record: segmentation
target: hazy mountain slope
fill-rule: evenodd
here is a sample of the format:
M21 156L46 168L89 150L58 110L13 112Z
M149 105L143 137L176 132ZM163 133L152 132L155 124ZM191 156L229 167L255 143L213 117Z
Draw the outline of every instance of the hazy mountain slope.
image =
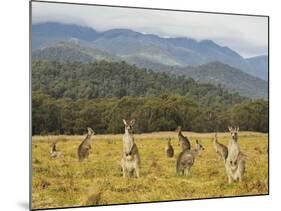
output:
M229 48L221 46L210 40L197 41L189 38L165 38L149 34L144 34L127 29L114 29L103 32L98 32L93 29L76 25L55 23L48 23L32 24L32 47L37 48L52 45L63 40L68 41L74 39L88 46L94 45L96 47L106 51L111 54L123 57L123 58L131 63L133 60L136 64L140 63L144 64L146 59L148 63L158 63L164 65L178 66L195 65L199 65L215 61L219 61L242 70L247 73L259 78L266 79L267 71L267 64L264 62L260 63L261 59L245 59L236 52Z
M186 70L182 70L186 75L191 77L199 81L218 85L218 83L229 90L237 91L243 96L247 96L251 98L262 98L267 99L268 95L267 82L261 79L257 78L245 73L238 69L222 63L218 62L212 62L212 63L201 65L197 67L187 68Z
M113 29L105 32L95 40L93 42L97 47L110 53L118 55L122 57L127 61L131 63L133 62L137 65L140 63L145 64L144 60L146 59L148 63L158 63L163 65L176 66L196 65L200 65L215 61L219 61L242 70L247 73L256 77L265 78L259 75L260 72L256 70L258 66L253 62L249 62L242 57L238 53L227 47L222 47L210 40L197 41L193 39L183 38L162 38L154 35L144 34L125 29ZM266 67L262 66L259 67L262 71L267 72Z
M131 64L135 64L139 67L152 69L157 72L162 72L179 75L186 75L195 79L201 82L213 84L220 84L227 89L233 91L238 92L243 96L254 98L267 98L267 85L266 81L254 77L228 65L218 62L214 62L198 66L191 66L183 67L166 65L155 62L155 59L152 59L144 57L143 58L138 55L134 56L134 55L118 57L107 53L99 49L81 46L71 42L61 42L49 47L38 49L34 49L32 53L32 58L36 59L66 62L66 61L71 62L75 61L82 62L90 62L103 60L110 61L120 61L124 60ZM159 57L159 54L155 55Z
M73 38L76 39L87 41L93 41L97 37L99 33L94 30L94 29L86 27L79 26L74 24L65 24L54 22L48 22L46 23L32 24L32 48L36 48L45 47L51 44L53 44L57 42L68 40Z
M85 62L104 60L111 61L115 61L120 60L118 57L111 55L106 52L102 51L103 50L93 48L93 47L89 48L70 42L59 42L59 43L46 47L32 50L32 58L35 59L39 59L57 61L63 62L67 61L72 62L76 61Z
M123 58L127 61L134 61L136 65L138 60L143 60L145 59L151 62L155 62L161 64L173 66L181 66L186 65L177 58L177 57L170 53L160 41L158 37L154 36L145 35L130 30L122 29L111 30L103 33L103 35L98 38L93 42L94 46L113 54L117 55Z
M268 56L264 55L265 56L259 56L245 59L251 65L252 69L252 70L251 74L261 78L265 80L268 80Z
M164 38L154 35L148 34L144 34L127 29L115 29L102 32L98 32L90 28L80 26L55 23L44 23L40 24L33 24L32 29L32 44L33 48L32 55L34 59L40 59L62 61L76 61L85 62L101 60L114 61L124 61L142 68L148 68L158 72L164 72L172 74L184 74L201 81L216 84L220 83L226 88L230 90L238 91L241 95L253 98L257 98L261 97L267 99L267 83L263 80L258 79L257 77L267 79L267 56L264 56L245 59L236 52L229 48L220 46L210 40L197 41L189 38ZM229 65L221 64L224 63Z

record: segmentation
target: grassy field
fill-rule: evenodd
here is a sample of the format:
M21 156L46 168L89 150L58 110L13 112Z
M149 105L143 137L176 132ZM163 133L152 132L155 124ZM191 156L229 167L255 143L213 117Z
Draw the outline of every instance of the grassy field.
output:
M198 133L184 132L190 139L193 147L196 139L200 140L206 150L197 158L189 176L176 176L175 167L176 158L167 158L164 151L167 142L166 138L171 137L176 157L180 151L176 132L162 132L139 135L135 135L135 139L138 146L141 158L141 178L123 179L119 163L122 151L122 135L99 135L93 136L92 150L88 160L80 163L77 158L77 148L85 136L33 136L32 141L32 209L42 208L110 204L184 199L263 194L268 194L268 134L245 132L239 132L239 140L241 151L247 155L245 176L243 182L229 185L225 172L223 161L219 160L214 150L211 140L213 133ZM50 146L54 141L58 141L57 148L63 153L63 157L53 160L49 158ZM218 133L218 140L227 145L230 135L226 133Z

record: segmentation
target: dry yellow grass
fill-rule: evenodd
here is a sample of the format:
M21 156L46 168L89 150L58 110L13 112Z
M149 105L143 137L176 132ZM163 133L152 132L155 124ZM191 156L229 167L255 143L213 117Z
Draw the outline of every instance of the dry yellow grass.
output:
M135 135L141 158L141 178L123 179L119 163L122 150L122 135L99 135L93 136L93 147L88 160L80 163L77 158L77 147L85 136L34 136L32 142L32 209L43 208L111 204L169 200L218 197L244 195L268 194L268 135L263 133L245 132L239 132L240 149L247 155L245 177L243 183L228 184L223 162L218 160L211 141L213 134L209 133L203 133L184 132L191 140L194 147L195 139L199 139L206 149L196 160L189 176L176 176L175 167L176 158L166 158L164 149L167 142L166 138L171 137L176 156L180 153L176 132L159 132L161 133L139 134ZM58 141L57 148L63 152L63 157L53 160L49 158L50 144L54 141ZM226 133L218 133L219 141L227 145L230 135Z

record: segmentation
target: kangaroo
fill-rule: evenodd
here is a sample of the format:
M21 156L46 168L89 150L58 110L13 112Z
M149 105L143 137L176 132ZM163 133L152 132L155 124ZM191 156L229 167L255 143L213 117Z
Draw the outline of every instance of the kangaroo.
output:
M130 121L129 125L124 119L123 122L125 126L125 133L123 137L123 155L121 160L121 164L123 173L123 178L130 177L132 177L134 172L135 172L137 178L141 177L140 176L140 157L136 143L134 142L134 138L132 133L133 127L135 120Z
M176 131L178 132L179 145L181 146L182 151L184 151L186 149L190 150L191 146L189 141L187 137L183 136L181 129L181 126L179 126Z
M88 133L86 137L79 146L78 149L78 157L79 161L83 161L86 158L88 158L90 149L91 149L91 136L95 134L95 132L90 128L86 128L88 129Z
M173 157L174 155L174 150L171 144L171 138L168 138L167 146L165 148L166 156L169 157Z
M200 153L204 148L198 141L197 139L196 142L196 148L191 150L186 149L180 153L177 159L176 166L176 171L177 175L188 175L192 166L194 165L195 159Z
M228 181L230 185L233 181L239 180L237 181L241 182L245 171L245 156L240 150L240 148L238 144L238 135L239 127L234 128L230 127L228 128L231 134L231 140L229 141L228 148L228 155L225 163L226 173L228 177Z
M62 154L61 152L57 151L57 144L58 143L54 142L51 147L50 153L50 157L53 159L60 157Z
M218 142L217 135L217 133L215 133L215 135L213 139L213 143L214 147L215 150L218 155L219 159L221 159L225 162L228 155L228 148L224 145Z

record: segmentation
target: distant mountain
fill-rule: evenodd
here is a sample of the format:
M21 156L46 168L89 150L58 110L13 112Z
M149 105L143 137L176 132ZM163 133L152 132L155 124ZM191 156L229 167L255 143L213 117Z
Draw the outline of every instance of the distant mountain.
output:
M115 29L103 32L98 32L93 29L79 26L56 23L43 23L32 25L32 59L54 60L62 62L67 61L71 61L88 62L104 60L109 61L125 61L130 64L134 64L139 67L151 69L157 72L165 72L170 74L183 75L183 74L202 82L214 84L220 84L229 90L239 92L241 95L253 98L262 98L267 99L267 79L267 56L256 57L245 59L237 53L229 48L220 46L210 40L204 40L199 42L193 39L185 38L163 38L155 35L139 33L128 29Z
M90 62L103 60L110 61L118 61L121 59L117 57L101 50L91 47L91 48L79 45L80 44L69 42L65 42L61 41L61 42L48 46L50 47L45 47L32 50L32 57L33 59L37 59L54 61L67 62L65 61L73 62L77 61L78 62Z
M194 79L200 82L218 85L219 83L222 87L234 92L237 92L244 96L252 98L262 98L267 99L267 82L258 78L254 77L228 65L218 62L212 62L204 65L183 67L162 65L157 63L147 63L146 59L142 65L140 62L138 66L148 66L158 72L164 72L175 75L185 75ZM34 49L32 52L32 58L35 60L45 60L65 62L67 61L90 62L105 60L108 61L122 61L123 58L111 55L101 50L92 48L83 47L77 44L69 42L61 42L52 46L39 49Z
M125 29L114 29L105 32L95 40L93 42L97 47L113 54L121 56L125 58L134 55L135 58L139 57L142 61L144 54L148 60L162 64L175 66L198 65L208 63L214 61L218 61L235 66L239 68L248 68L248 66L244 59L236 52L226 47L222 47L210 40L197 41L193 39L183 38L162 38L155 35L137 33L133 31ZM165 59L169 56L169 60ZM134 60L138 63L137 59Z
M249 58L246 59L246 60L250 65L252 68L252 72L251 74L261 78L265 80L268 80L268 56L264 55L265 56L260 56Z
M82 27L77 25L71 24L64 24L53 22L46 22L48 23L32 24L32 48L39 48L48 46L48 45L56 43L62 41L73 39L79 40L83 40L89 42L95 40L99 33L94 30L94 29L86 27Z
M186 75L193 78L198 81L212 84L219 85L219 84L223 87L233 91L239 92L241 96L246 96L254 99L258 98L262 98L267 99L268 97L268 91L267 87L268 83L261 79L252 76L238 69L222 63L218 62L212 62L207 64L206 64L195 67L191 67L182 70Z
M227 47L223 47L210 40L197 41L193 39L181 37L177 38L165 38L150 34L145 34L126 29L114 29L103 32L98 32L91 28L70 24L65 24L50 22L46 23L32 24L32 47L35 48L45 47L61 41L65 41L74 40L88 47L93 46L109 53L110 54L118 56L131 63L140 64L156 64L181 67L189 65L200 65L215 61L219 61L242 70L249 74L262 79L266 79L267 71L267 64L264 62L266 59L257 58L245 59L236 52Z

